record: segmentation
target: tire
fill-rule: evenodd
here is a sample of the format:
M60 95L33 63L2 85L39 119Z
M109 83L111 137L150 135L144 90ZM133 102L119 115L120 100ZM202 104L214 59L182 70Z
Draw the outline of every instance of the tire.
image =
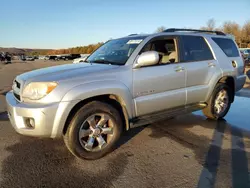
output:
M230 108L232 99L234 94L230 88L225 84L221 83L218 83L215 87L215 88L208 102L208 106L207 107L203 109L203 113L206 117L210 119L217 120L222 119L228 112ZM216 108L216 100L220 92L224 92L225 90L225 95L227 95L227 100L224 99L223 101L225 101L222 103L226 103L226 106L223 107L220 113L218 113L218 108Z
M93 160L98 159L104 156L114 150L119 139L121 135L123 125L121 117L119 113L115 108L108 104L101 102L97 101L93 101L85 105L77 111L70 123L64 136L64 140L65 144L71 153L77 157L81 159ZM107 123L104 126L104 123L101 123L103 119L108 119ZM112 135L109 133L104 134L105 130L108 132L112 132ZM96 126L99 122L100 126ZM106 144L102 141L105 140ZM90 123L94 121L96 123ZM92 128L95 127L95 129Z

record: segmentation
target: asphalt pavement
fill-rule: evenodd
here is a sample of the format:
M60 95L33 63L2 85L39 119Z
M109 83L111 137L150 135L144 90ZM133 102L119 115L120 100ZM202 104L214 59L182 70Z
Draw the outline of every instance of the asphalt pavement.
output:
M79 160L73 156L68 152L61 139L56 140L27 137L17 134L11 126L7 116L5 102L5 94L13 77L25 69L27 71L27 64L18 66L13 64L0 69L0 188L16 188L22 187L26 188L39 187L97 187L101 188L112 187L126 188L177 187L185 188L194 187L211 188L215 187L222 188L245 188L250 187L249 164L250 166L250 128L249 113L250 99L244 95L238 94L228 114L225 119L217 122L206 119L200 111L131 130L127 132L123 135L118 148L113 152L100 160L92 161ZM42 62L41 65L34 65L33 69L40 67L49 66Z

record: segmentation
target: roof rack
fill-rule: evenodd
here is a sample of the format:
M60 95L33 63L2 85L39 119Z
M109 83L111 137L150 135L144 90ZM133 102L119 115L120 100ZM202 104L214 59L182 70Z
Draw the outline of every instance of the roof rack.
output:
M137 34L129 34L131 35L127 35L130 36L139 35Z
M174 28L170 28L163 31L164 32L170 32L185 31L197 32L204 33L214 33L218 35L226 35L226 34L220 31L214 31L204 30L190 29L184 29Z

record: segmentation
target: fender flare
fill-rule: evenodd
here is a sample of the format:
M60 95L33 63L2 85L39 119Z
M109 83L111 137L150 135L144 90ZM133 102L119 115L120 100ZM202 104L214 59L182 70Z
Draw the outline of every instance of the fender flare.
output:
M62 102L67 101L65 102L71 101L78 100L82 101L86 99L103 95L110 95L115 96L115 97L123 108L125 108L127 112L128 118L130 118L134 117L135 113L135 106L132 95L129 89L126 85L121 82L114 80L108 80L103 81L95 81L82 84L74 87L66 93L62 99Z

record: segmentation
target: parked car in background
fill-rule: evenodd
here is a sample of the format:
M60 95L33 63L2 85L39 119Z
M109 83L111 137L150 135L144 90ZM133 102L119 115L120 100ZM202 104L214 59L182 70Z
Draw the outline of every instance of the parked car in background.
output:
M34 61L35 59L35 57L31 56L27 56L25 57L26 61Z
M248 49L240 49L240 50L242 53L244 58L248 60L250 60L250 49L246 48Z
M20 58L20 60L25 61L26 61L26 56L25 55L21 55Z
M74 60L74 59L82 57L81 56L81 54L72 54L70 55L71 59L69 60Z
M244 49L240 49L241 54L245 62L245 64L246 66L250 66L250 49L248 48Z
M41 54L38 58L38 59L43 60L44 60L46 56L41 56Z
M69 56L71 55L67 54L62 54L64 55L60 55L59 60L64 60L65 61L69 59L70 57Z
M81 63L85 61L88 57L90 54L81 54L81 57L79 58L74 59L73 61L74 65L76 63Z
M21 55L20 59L23 61L34 61L36 59L34 57L30 56Z
M1 53L0 54L0 61L2 62L6 60L5 55L5 53L3 52Z
M6 52L5 56L6 62L4 63L8 64L11 64L12 57L10 53Z
M60 59L63 60L68 61L69 60L73 60L77 58L80 58L82 56L79 54L64 54L66 55L61 55Z
M49 58L49 60L54 60L55 61L59 60L58 56L54 55L50 55Z
M19 56L17 55L13 55L12 58L12 60L19 60Z

